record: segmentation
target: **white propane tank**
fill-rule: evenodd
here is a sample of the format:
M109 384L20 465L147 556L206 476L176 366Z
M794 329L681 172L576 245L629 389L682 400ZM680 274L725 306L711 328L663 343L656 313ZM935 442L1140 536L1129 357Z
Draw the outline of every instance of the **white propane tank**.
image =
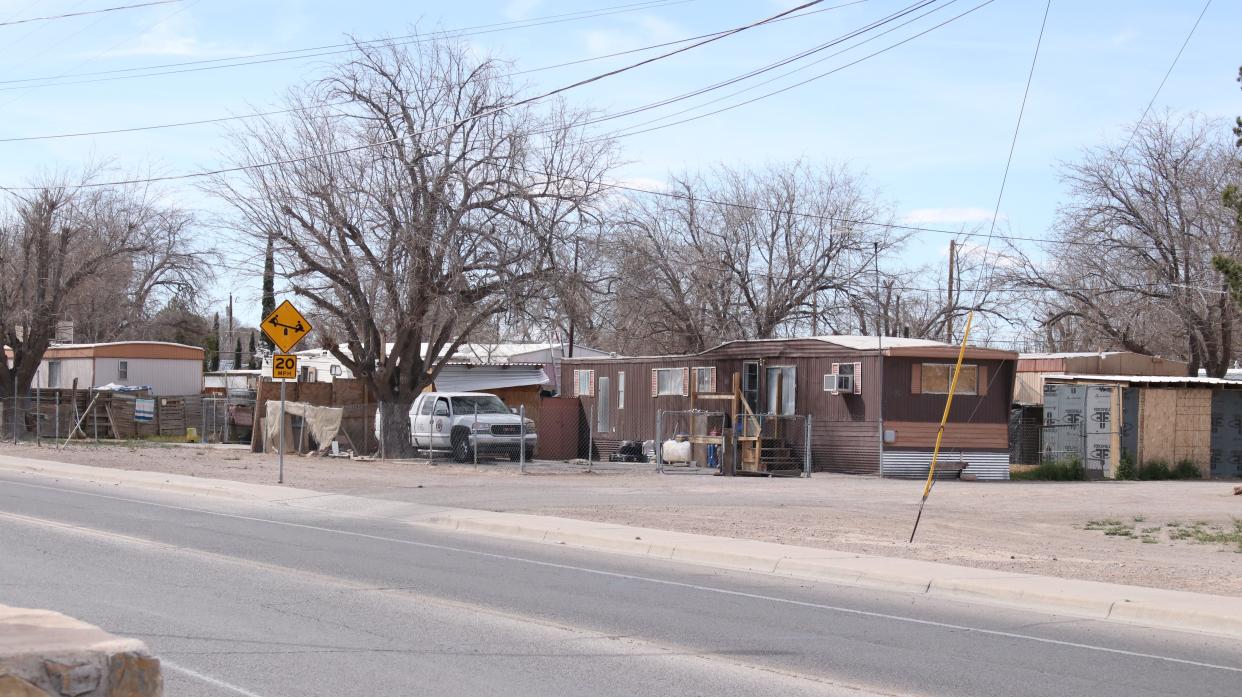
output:
M687 463L691 461L692 453L691 443L687 441L683 442L679 442L673 439L669 439L664 442L662 446L663 462L670 463L684 462Z

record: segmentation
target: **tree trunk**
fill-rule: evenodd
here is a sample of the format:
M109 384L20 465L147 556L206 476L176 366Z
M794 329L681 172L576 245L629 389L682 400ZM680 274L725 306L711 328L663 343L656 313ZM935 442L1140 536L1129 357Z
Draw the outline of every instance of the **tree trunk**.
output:
M410 411L412 404L408 402L379 402L379 436L381 451L386 458L404 458L414 456L414 451L411 429Z

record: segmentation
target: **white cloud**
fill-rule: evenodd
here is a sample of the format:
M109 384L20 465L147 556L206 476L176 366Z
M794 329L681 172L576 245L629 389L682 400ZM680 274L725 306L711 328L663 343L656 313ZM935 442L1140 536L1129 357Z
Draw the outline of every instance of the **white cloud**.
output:
M135 39L105 53L106 57L155 56L199 58L232 55L237 53L239 49L201 41L195 34L188 19L183 15L174 15L153 26Z
M1108 38L1108 42L1114 47L1120 47L1133 41L1139 37L1139 33L1135 30L1131 28L1124 28L1114 35Z
M900 222L907 225L948 224L964 224L988 222L992 220L992 212L986 209L974 207L965 207L963 208L923 208L911 210L900 217ZM999 220L1005 220L1005 216L1001 215Z
M589 55L604 55L634 48L640 46L667 42L683 38L685 34L673 23L654 15L644 15L636 17L622 19L631 26L588 31L583 33L583 40Z
M543 5L543 0L510 0L507 4L504 10L504 14L509 20L518 21L530 18L533 12Z

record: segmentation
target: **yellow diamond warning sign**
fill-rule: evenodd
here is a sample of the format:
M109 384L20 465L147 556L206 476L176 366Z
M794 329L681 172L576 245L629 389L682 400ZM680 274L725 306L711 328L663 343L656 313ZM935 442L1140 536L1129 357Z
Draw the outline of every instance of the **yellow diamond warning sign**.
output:
M288 353L313 329L309 321L287 300L281 303L268 317L264 318L261 327L263 332L282 353Z

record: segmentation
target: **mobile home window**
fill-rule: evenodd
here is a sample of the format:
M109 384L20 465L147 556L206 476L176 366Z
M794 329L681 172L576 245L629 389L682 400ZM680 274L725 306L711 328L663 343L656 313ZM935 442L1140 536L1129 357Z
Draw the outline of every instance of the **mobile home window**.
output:
M53 388L60 387L61 379L61 361L50 361L48 364L48 387Z
M574 370L575 386L575 396L594 396L593 382L594 371L590 370Z
M128 361L118 361L118 380L128 380Z
M694 367L695 390L697 394L712 394L716 391L715 378L715 369L712 367Z
M837 370L836 388L838 392L849 393L854 392L855 380L854 364L850 363L843 363L838 365Z
M667 369L655 369L656 379L656 396L678 395L679 396L683 394L685 385L684 379L685 373L682 368L669 368Z
M954 368L954 364L945 364L923 363L921 367L921 391L925 394L948 394ZM966 395L978 395L978 366L963 364L957 386L956 393Z
M774 366L766 368L767 413L775 415L791 415L795 413L796 376L796 367L788 366ZM780 402L777 401L778 383L780 387Z
M624 409L625 405L625 395L626 375L624 371L618 372L617 379L617 409Z

